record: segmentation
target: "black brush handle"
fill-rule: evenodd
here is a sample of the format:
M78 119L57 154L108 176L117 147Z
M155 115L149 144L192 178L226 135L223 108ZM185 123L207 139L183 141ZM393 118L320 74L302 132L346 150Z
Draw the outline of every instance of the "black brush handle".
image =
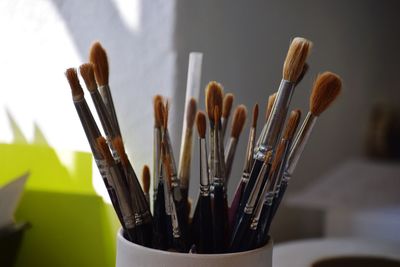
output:
M154 248L164 250L168 249L168 236L167 225L166 220L167 222L167 216L165 211L164 188L162 180L158 185L157 194L155 198L154 205L154 214L153 219L154 217L153 224L154 228L153 241Z
M153 247L153 227L152 223L143 223L145 224L137 225L135 228L135 233L136 231L135 238L135 243L136 243L143 246L151 248Z
M223 186L214 186L214 196L212 202L213 214L212 219L213 217L213 233L214 253L221 253L225 252L226 248L226 243L227 239L226 238L228 219L226 199L224 196L225 192Z
M255 247L260 247L264 245L265 245L268 240L268 234L270 226L272 220L268 218L270 218L272 210L272 206L270 204L264 203L259 220L257 228L256 240L254 246Z
M257 229L248 229L244 239L242 242L241 246L240 251L247 251L255 248L255 242L257 233Z
M249 228L252 216L252 214L247 213L243 213L243 216L240 218L238 223L232 233L232 238L229 250L229 252L237 252L241 251L241 246L244 239L247 231Z
M243 195L244 189L246 185L246 183L241 179L237 188L233 199L231 205L229 209L229 227L231 230L233 229L236 222L237 213L239 208L240 203Z
M175 205L178 221L180 231L181 235L181 238L186 245L187 246L189 245L186 239L186 238L188 235L188 220L187 213L188 215L187 206L187 200L183 198L182 197L180 201L175 201Z
M233 229L237 225L238 221L243 215L245 206L248 200L252 190L254 186L263 164L263 161L255 159L254 162L250 175L249 180L246 185L240 202L239 207L237 211L237 216L234 225Z
M272 218L274 217L277 211L285 193L288 185L288 182L286 181L282 181L279 191L278 195L274 200L272 206Z
M173 238L173 243L172 247L175 251L183 253L187 253L188 251L187 249L185 240L184 240L181 235L180 237Z
M198 239L196 243L195 242L197 252L204 254L211 254L213 251L213 238L212 219L211 204L211 200L210 196L200 196L198 202L198 208L199 206L198 213L197 223L198 231Z

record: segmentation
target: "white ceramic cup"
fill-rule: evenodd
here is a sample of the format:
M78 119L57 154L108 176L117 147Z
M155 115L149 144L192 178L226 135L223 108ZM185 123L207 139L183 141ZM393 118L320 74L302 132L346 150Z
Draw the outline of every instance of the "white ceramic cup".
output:
M127 240L123 237L122 230L120 230L117 235L117 246L116 267L153 267L157 266L170 267L204 267L208 266L213 267L221 266L238 267L250 266L255 267L272 267L272 254L273 242L270 240L264 247L249 251L236 253L218 254L191 254L170 252L147 248L133 243Z

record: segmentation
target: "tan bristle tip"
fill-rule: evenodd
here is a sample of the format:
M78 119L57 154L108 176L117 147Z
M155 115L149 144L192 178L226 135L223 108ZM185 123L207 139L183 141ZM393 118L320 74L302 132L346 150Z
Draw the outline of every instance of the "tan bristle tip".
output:
M206 134L206 116L203 111L198 111L196 117L196 123L199 136L204 139Z
M222 110L223 94L223 90L222 85L217 82L213 81L209 82L206 88L206 112L210 120L213 121L214 119L214 109L217 105L220 111Z
M341 92L342 84L341 78L337 75L331 72L324 72L317 77L314 83L312 92L310 98L310 111L313 115L318 116L328 108Z
M109 81L109 67L108 63L107 54L105 50L101 45L99 42L96 42L91 46L89 56L89 60L94 66L94 72L96 81L99 86L101 86L108 85Z
M82 64L79 69L80 71L80 73L85 83L88 90L92 92L93 91L97 90L97 86L94 74L94 68L92 63L84 63L86 64Z
M301 111L298 109L291 111L283 136L283 138L288 139L292 139L297 128L299 124L301 116Z
M292 82L296 82L303 70L303 67L305 63L312 46L311 42L305 39L300 37L295 37L290 46L284 63L283 72L283 79Z
M74 68L70 68L66 70L65 74L70 86L73 97L73 99L77 99L76 100L83 98L84 94L84 93L79 81L76 69Z
M224 118L228 118L230 115L230 111L231 113L232 106L234 99L234 95L230 93L229 93L225 95L223 99L223 108L222 117Z
M142 172L142 181L143 191L146 193L148 193L150 188L150 170L148 166L146 165L144 165Z
M98 148L100 152L103 156L107 163L109 164L113 162L113 159L108 146L105 138L101 136L96 139L96 140Z
M128 161L127 155L124 148L123 142L121 137L117 137L112 140L112 145L113 143L114 148L117 152L121 160L121 161L124 165L128 164L129 160Z
M191 98L187 106L186 115L186 127L190 129L192 129L194 122L196 114L197 108L197 103L195 99L193 98Z
M155 95L153 99L154 117L154 124L156 128L160 128L162 124L162 113L163 99L161 95ZM160 108L161 106L161 110L160 112Z
M251 127L254 128L256 128L257 124L257 122L259 111L259 105L257 104L255 104L253 108L252 119L252 123Z
M268 120L268 118L272 110L272 108L275 102L277 94L277 92L275 92L275 93L269 96L267 105L266 114L265 120Z
M236 139L238 139L244 126L246 120L247 114L247 108L243 105L241 105L237 107L234 113L232 125L231 136L232 137Z

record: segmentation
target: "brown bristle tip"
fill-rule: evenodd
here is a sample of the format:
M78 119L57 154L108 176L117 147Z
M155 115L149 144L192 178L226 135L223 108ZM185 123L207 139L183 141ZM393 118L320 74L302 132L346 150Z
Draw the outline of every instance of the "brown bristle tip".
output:
M167 100L163 108L163 125L164 129L167 129L168 127L169 111L169 103Z
M155 126L156 128L160 128L162 124L163 120L162 112L163 106L163 97L160 95L156 95L153 99L153 106L154 110Z
M275 172L279 167L282 159L282 157L284 153L285 147L284 143L280 143L278 146L276 151L274 157L271 167L271 173Z
M196 123L199 136L199 137L204 139L206 134L206 116L203 111L198 111L196 117Z
M195 120L197 108L197 101L193 98L191 98L188 103L187 107L186 108L186 127L192 129Z
M303 67L305 63L312 46L311 42L305 39L300 37L295 37L290 46L284 63L283 72L283 79L292 82L296 82L303 70Z
M224 96L223 101L222 117L226 119L227 118L229 117L231 112L232 106L234 99L234 95L232 93L228 93Z
M318 116L328 108L341 92L342 84L341 78L337 75L331 72L324 72L317 77L314 83L312 92L310 98L310 111L313 115Z
M301 116L301 110L298 109L291 111L286 127L282 138L289 139L293 138L295 132L299 124Z
M150 188L150 170L148 166L146 165L144 165L142 172L142 181L143 191L146 193L148 193Z
M231 137L237 139L238 139L244 126L246 120L247 114L247 108L243 105L239 105L235 110L233 118L231 133Z
M221 118L221 112L218 106L215 106L214 111L214 115L213 120L215 124L218 124Z
M122 164L127 165L129 161L127 155L125 151L124 145L121 137L117 137L113 139L112 142L114 148L117 152L121 160Z
M97 90L97 86L94 74L94 68L92 63L84 63L86 64L82 64L79 69L80 71L80 73L86 85L87 89L91 92Z
M83 90L80 84L78 77L77 72L75 68L70 68L66 70L65 74L70 86L73 97L74 100L78 100L83 98L84 94Z
M252 128L256 128L257 124L257 122L259 111L259 105L256 103L253 108L252 118L252 122L251 126Z
M169 157L167 154L165 146L166 146L165 142L162 142L161 147L161 152L162 160L165 170L168 184L170 188L172 180L171 182L172 173L171 166L169 161Z
M96 139L97 146L100 152L108 164L112 163L113 161L113 159L108 146L105 138L101 136Z
M269 96L266 110L265 120L267 121L270 114L272 110L272 108L275 102L277 94L277 92L275 92L275 93Z
M94 72L96 81L99 86L109 85L109 66L107 56L107 54L105 50L99 42L94 42L96 43L93 43L90 49L89 57L89 61L94 64Z
M217 82L213 81L209 82L206 88L206 112L208 116L210 121L214 121L214 107L218 107L220 111L222 110L223 94L223 89L222 85Z

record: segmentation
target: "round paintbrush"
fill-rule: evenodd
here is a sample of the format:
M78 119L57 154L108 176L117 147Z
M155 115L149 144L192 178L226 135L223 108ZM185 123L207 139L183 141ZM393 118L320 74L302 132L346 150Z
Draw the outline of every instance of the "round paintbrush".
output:
M223 142L225 140L226 130L228 123L230 115L232 109L232 105L234 100L234 96L232 93L228 93L224 96L223 101L222 111L221 126L221 133Z

